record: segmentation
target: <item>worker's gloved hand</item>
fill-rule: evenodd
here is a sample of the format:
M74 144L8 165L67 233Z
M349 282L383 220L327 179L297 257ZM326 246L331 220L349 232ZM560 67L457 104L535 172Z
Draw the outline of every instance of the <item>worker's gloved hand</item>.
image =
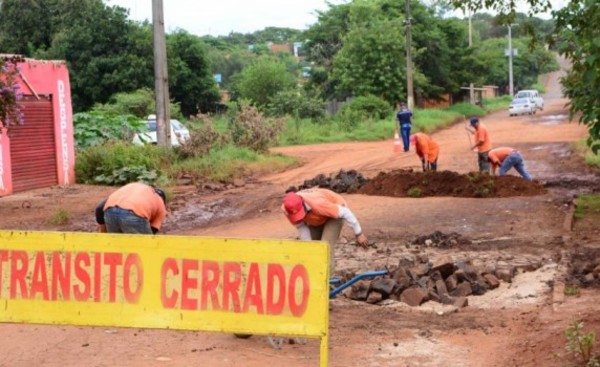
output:
M368 241L366 236L362 233L360 233L360 234L356 236L356 240L359 245L365 249L368 247Z

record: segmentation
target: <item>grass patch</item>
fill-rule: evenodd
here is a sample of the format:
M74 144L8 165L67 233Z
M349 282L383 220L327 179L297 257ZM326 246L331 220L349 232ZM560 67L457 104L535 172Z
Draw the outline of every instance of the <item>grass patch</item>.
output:
M279 143L280 146L336 142L359 141L371 141L388 139L392 137L396 127L395 114L384 120L374 120L368 119L355 122L353 127L348 127L346 123L341 123L334 117L328 118L318 121L305 119L299 120L292 118L288 119ZM507 109L511 100L510 96L503 96L484 100L484 108L466 103L459 103L444 109L413 109L413 125L412 132L420 132L431 133L448 126L462 119L474 116L483 116L492 111Z
M407 196L414 198L419 198L422 196L422 192L420 188L416 187L411 187L407 192Z
M600 215L600 195L584 194L585 195L578 196L576 200L576 205L574 213L574 217L578 219L584 218L586 216L596 216Z
M371 120L358 121L352 129L345 128L335 120L331 118L319 121L315 121L306 119L298 120L291 118L286 121L283 134L281 135L279 144L280 146L321 143L334 142L357 141L367 141L388 139L393 136L394 126L394 122L382 120L377 121Z
M49 220L49 223L53 225L63 225L67 224L70 220L71 216L71 214L68 210L61 208L52 214L52 215Z
M570 284L566 284L563 292L565 296L579 296L579 287L575 285Z
M204 156L178 161L168 168L168 174L172 177L177 177L185 174L197 178L206 178L217 181L230 181L237 178L259 174L277 171L297 163L295 158L274 154L261 154L246 148L241 148L229 145L221 149L214 149L208 154Z
M503 96L497 97L489 99L484 99L483 104L486 111L492 112L502 110L508 110L509 107L512 100L512 97L509 95L505 95Z
M585 162L587 165L600 168L600 156L593 153L589 146L587 146L585 139L577 142L573 144L573 149L579 156L583 157Z

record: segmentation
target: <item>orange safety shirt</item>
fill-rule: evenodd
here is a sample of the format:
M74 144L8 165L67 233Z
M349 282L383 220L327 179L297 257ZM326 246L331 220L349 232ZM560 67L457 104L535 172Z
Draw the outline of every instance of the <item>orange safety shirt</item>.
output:
M499 147L501 148L496 148L491 150L488 154L488 160L493 164L497 166L501 165L502 163L511 153L516 152L516 150L512 148L506 147Z
M118 207L123 209L130 210L138 216L147 219L152 227L159 229L166 216L166 208L162 199L154 190L151 186L141 183L130 183L120 188L109 196L104 207L105 210L111 207Z
M423 159L426 155L429 162L434 162L437 160L439 152L439 145L432 139L427 135L423 133L415 133L416 142L415 146L417 155Z
M328 189L316 188L299 191L295 194L301 196L310 209L302 221L311 226L322 226L329 218L339 218L339 205L346 206L346 201L338 194Z
M483 144L477 147L479 152L485 152L490 150L492 146L488 131L486 127L481 123L480 122L476 128L476 132L475 139L476 137L476 142L483 142Z

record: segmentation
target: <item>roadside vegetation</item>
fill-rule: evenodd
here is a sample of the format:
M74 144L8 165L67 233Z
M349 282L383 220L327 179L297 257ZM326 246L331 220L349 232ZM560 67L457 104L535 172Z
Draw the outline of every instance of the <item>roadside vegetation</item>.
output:
M197 36L180 29L167 35L171 117L184 123L191 131L190 141L170 151L151 146L136 147L131 144L132 137L144 128L144 120L155 111L153 92L152 29L150 23L131 21L125 9L97 0L89 0L74 8L69 0L39 2L39 9L23 7L19 0L3 0L0 4L3 21L0 25L0 50L33 58L66 60L69 67L73 99L76 151L76 174L80 182L119 185L134 180L167 183L182 179L230 181L238 177L278 170L297 163L294 159L270 154L269 147L298 144L389 139L393 137L397 104L406 100L404 5L390 0L350 1L318 12L318 20L305 31L273 27L247 34L233 32L226 36ZM414 131L432 132L469 117L507 108L511 96L479 100L477 105L467 104L469 82L477 86L494 85L502 94L508 90L508 67L504 55L506 29L502 18L479 12L473 16L473 47L468 47L469 32L467 19L442 16L444 9L416 1L412 3L414 61L414 93L417 106L451 100L452 106L438 109L414 109ZM515 88L524 89L539 84L539 75L558 69L554 54L540 42L535 43L525 29L533 29L541 38L550 35L554 21L516 14L519 24L513 34L513 47L520 51L513 64ZM4 112L16 104L17 92L11 92L12 100L4 99ZM272 43L291 47L285 52L272 52ZM293 56L291 46L302 43Z
M565 331L566 343L564 353L557 353L556 357L562 362L564 366L583 367L600 367L600 356L597 351L596 344L596 332L593 330L586 333L584 330L584 322L582 321L574 320L570 326Z
M590 216L596 217L600 217L600 195L586 194L577 197L576 202L576 206L574 214L575 218L580 219Z
M590 166L600 168L600 154L595 154L586 141L581 141L574 144L573 149L581 156L582 156L586 164Z

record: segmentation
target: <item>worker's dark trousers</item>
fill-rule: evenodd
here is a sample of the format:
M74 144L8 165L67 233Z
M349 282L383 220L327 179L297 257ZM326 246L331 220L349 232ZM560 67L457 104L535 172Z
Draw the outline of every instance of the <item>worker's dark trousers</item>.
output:
M327 220L327 221L324 225L316 227L312 226L309 226L310 231L312 240L321 240L329 242L330 248L330 276L334 275L335 267L335 256L334 247L336 243L340 236L343 223L343 219L334 219L332 218Z
M479 171L482 172L489 173L490 171L491 166L489 161L488 160L488 156L489 150L487 151L478 153L478 159Z

